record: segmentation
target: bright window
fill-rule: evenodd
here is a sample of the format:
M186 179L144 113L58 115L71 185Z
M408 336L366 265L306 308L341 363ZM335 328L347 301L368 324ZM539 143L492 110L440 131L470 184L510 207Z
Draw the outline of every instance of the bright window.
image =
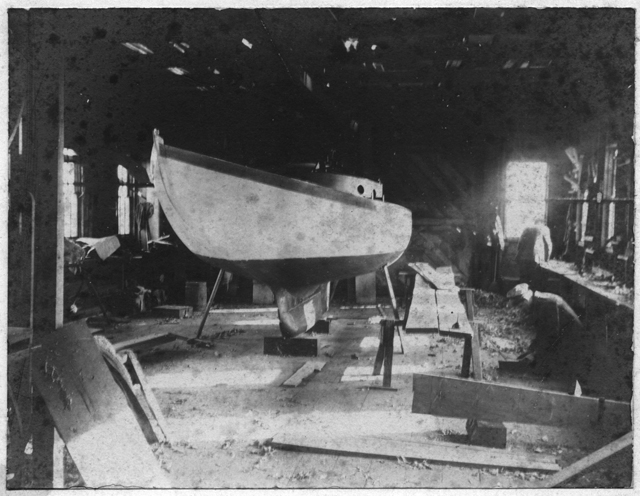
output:
M119 182L118 193L117 218L118 218L118 234L125 235L131 233L131 203L134 192L134 179L129 175L128 170L124 167L118 164L117 173Z
M539 221L545 222L546 216L546 206L548 165L544 162L514 162L507 163L506 173L505 210L505 234L507 238L519 238L524 228L532 225Z
M84 193L83 174L83 169L81 165L73 162L64 162L63 171L63 197L64 219L64 236L70 238L81 236L81 223L79 219L83 207L82 202Z

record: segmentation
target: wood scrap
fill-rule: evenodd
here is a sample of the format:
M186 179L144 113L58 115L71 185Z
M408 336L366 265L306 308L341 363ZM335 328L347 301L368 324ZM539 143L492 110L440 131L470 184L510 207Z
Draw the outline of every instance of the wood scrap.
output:
M631 411L629 403L585 397L578 397L556 392L477 381L470 381L456 378L415 373L413 381L414 394L412 412L456 418L474 418L491 421L579 427L583 426L587 428L597 422L609 425L615 425L623 429L630 425Z
M166 442L170 443L168 427L164 416L151 387L148 384L146 377L134 351L130 350L126 350L122 352L128 359L127 367L131 373L132 383L139 385L140 391L147 403L147 405L157 424L158 430L152 424L158 440L162 442Z
M32 372L34 383L45 401L57 429L86 484L91 487L114 485L141 487L170 487L170 483L162 471L137 421L129 407L125 396L114 380L89 329L85 327L71 327L34 335Z
M470 466L511 468L544 471L556 471L560 469L554 458L548 455L540 454L507 452L503 450L450 443L441 443L428 440L420 441L408 441L382 437L362 436L319 437L307 433L303 435L292 433L278 433L269 443L275 448L335 455L371 457L396 460L400 458L420 460L426 460Z
M148 348L150 348L175 341L177 338L175 334L169 333L158 333L127 340L114 343L114 347L117 352L127 349L138 350Z
M300 368L289 378L281 385L288 387L296 387L300 385L302 381L311 375L315 372L319 372L326 365L326 361L308 361Z
M552 488L557 486L586 470L603 460L611 456L625 448L631 446L633 442L633 432L629 432L620 438L563 469L550 477L531 487L542 488Z

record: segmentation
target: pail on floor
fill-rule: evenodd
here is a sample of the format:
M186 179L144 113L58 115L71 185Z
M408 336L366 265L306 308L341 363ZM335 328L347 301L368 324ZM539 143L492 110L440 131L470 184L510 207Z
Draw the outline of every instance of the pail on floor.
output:
M205 281L187 281L185 285L185 305L193 307L193 311L201 311L205 309L207 302L207 286Z

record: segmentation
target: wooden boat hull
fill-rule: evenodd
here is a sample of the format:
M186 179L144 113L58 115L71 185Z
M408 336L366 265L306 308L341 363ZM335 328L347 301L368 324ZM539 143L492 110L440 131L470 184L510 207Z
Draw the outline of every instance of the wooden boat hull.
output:
M163 210L176 233L191 251L210 264L269 285L276 295L286 292L289 296L277 299L281 322L286 321L285 314L327 282L372 272L400 257L409 242L411 231L411 212L400 206L361 197L315 184L247 167L165 145L156 132L149 170ZM304 326L287 325L282 334L293 335L313 326L308 323ZM326 306L329 302L317 295L313 299ZM317 320L324 312L315 312Z

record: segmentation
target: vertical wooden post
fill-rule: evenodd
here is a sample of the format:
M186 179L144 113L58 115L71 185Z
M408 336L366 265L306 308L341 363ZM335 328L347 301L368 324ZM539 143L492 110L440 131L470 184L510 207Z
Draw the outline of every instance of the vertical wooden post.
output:
M388 288L392 306L394 315L394 326L397 331L401 349L401 354L404 354L404 346L400 329L400 322L396 299L395 294L389 272L387 263L384 267L385 276Z
M50 34L47 29L47 24L54 21L49 13L39 29L39 14L30 12L29 21L31 33L30 48L33 52L31 58L32 70L27 107L27 118L31 121L28 126L30 131L26 146L34 174L32 186L36 202L35 231L35 271L38 282L35 288L34 335L43 332L51 332L63 325L63 315L64 221L62 203L62 176L64 140L64 55L61 43L54 45L45 41ZM38 92L33 91L33 84L37 80Z
M464 337L464 344L462 364L461 371L461 377L466 378L470 377L470 370L472 351L472 341L471 337Z
M390 320L382 320L380 324L380 342L374 365L373 375L375 376L380 374L384 363L383 387L390 387L392 374L393 348L393 344L395 329L395 322Z
M388 268L390 266L386 265L384 267L385 276L389 292L389 294L394 314L394 317L397 322L399 320L399 316L395 294L390 276Z
M481 342L479 332L475 320L474 296L473 289L462 289L465 293L465 307L468 319L473 333L470 339L471 340L465 339L465 353L467 350L467 346L471 347L470 348L473 365L473 375L476 380L482 380L482 367L480 351L481 347ZM467 341L470 341L469 345Z
M197 332L196 339L200 338L202 334L204 326L208 317L209 312L214 300L220 285L222 279L224 274L224 270L220 269L213 289L203 314L202 319Z
M374 364L373 375L375 376L379 375L382 369L385 354L384 337L384 320L380 323L379 340L379 345L376 356Z
M60 28L57 13L29 11L27 18L29 66L27 80L27 101L26 110L27 132L25 150L31 174L29 189L34 193L36 208L34 234L35 260L34 271L37 282L34 288L33 331L33 342L35 346L47 335L61 328L63 323L64 243L64 230L62 176L64 141L64 56L63 42L48 43L55 25ZM35 471L33 483L40 487L51 487L53 480L53 466L54 428L52 419L43 400L38 397L33 422L33 454Z
M383 321L383 335L384 357L384 364L383 387L391 387L393 352L393 345L395 326L395 322L387 320Z

